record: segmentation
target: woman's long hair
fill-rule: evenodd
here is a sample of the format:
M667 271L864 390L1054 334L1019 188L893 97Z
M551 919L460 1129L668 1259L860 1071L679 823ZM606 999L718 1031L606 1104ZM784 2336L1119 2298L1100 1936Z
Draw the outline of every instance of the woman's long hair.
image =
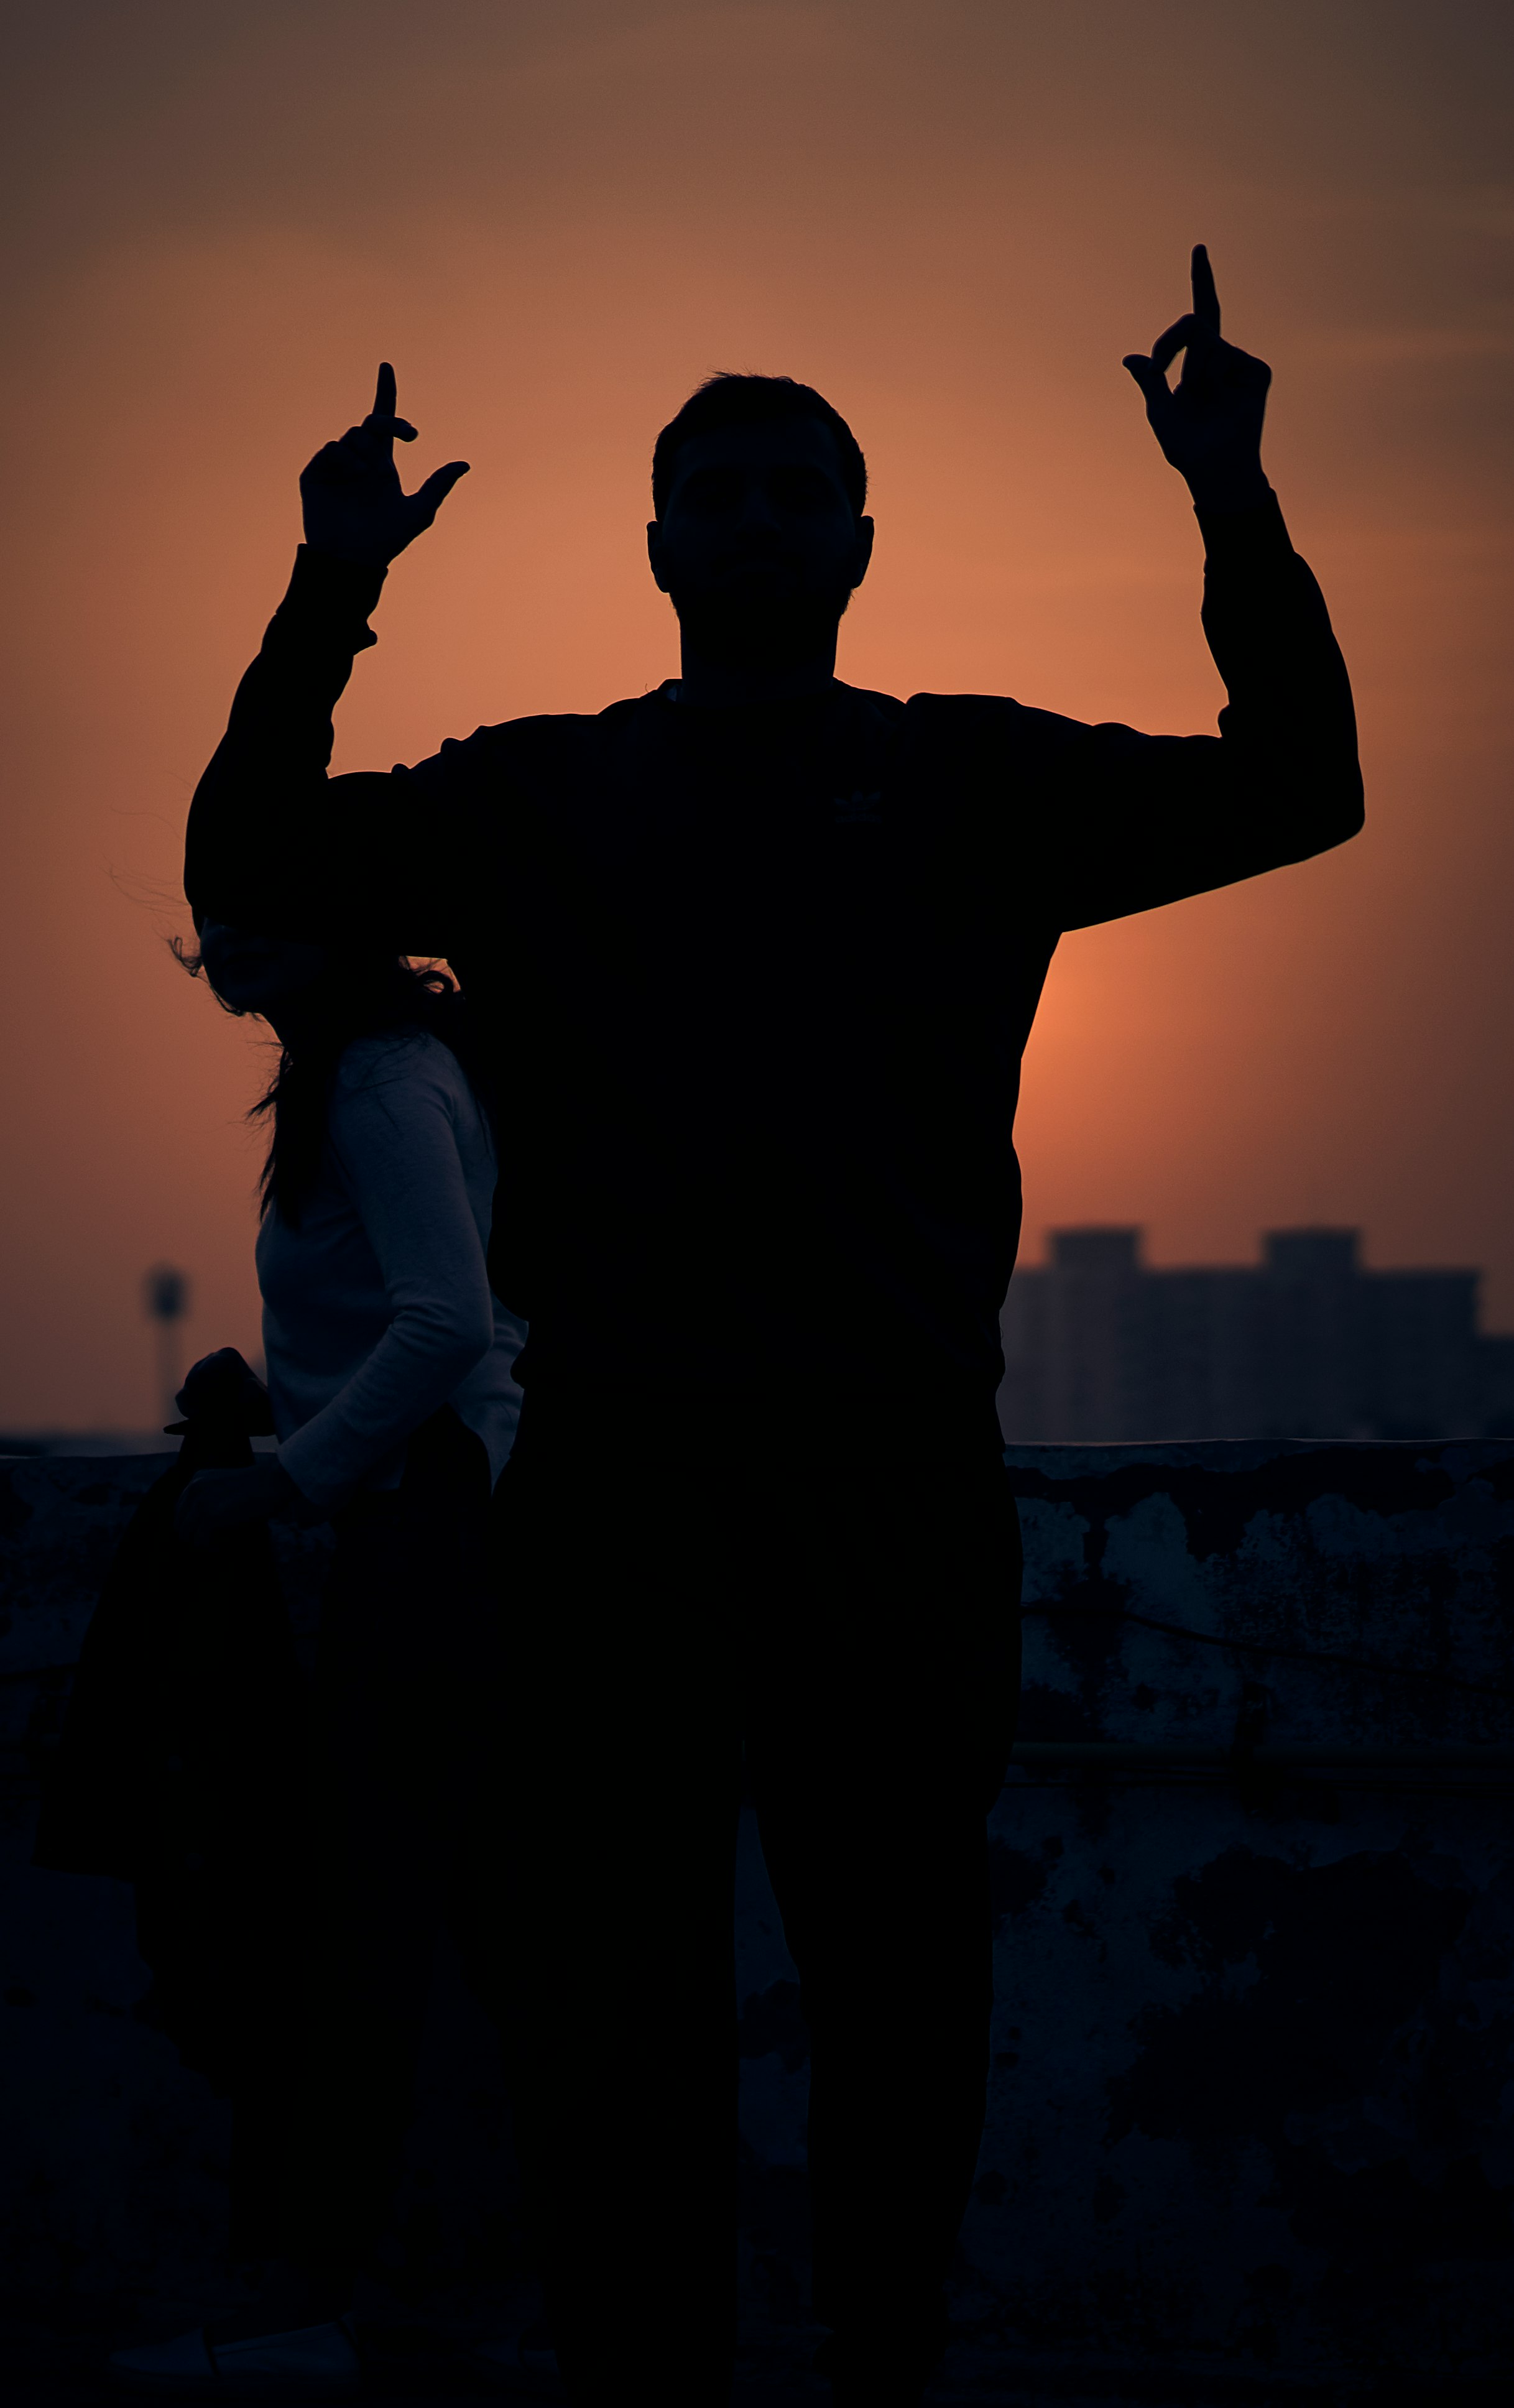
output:
M281 1046L278 1068L265 1093L249 1109L248 1120L270 1124L269 1145L259 1182L260 1213L276 1209L290 1226L296 1226L320 1173L332 1087L342 1054L357 1039L410 1032L430 1034L450 1047L493 1125L493 1102L469 1008L448 971L433 964L418 967L401 956L335 951L318 989L321 1006L296 1044ZM193 976L204 967L198 951L174 939L173 952Z

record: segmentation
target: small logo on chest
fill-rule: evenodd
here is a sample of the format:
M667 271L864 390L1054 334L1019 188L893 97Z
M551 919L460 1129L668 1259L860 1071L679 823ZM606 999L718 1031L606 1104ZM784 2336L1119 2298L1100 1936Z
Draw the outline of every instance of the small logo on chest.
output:
M858 789L848 795L838 795L833 797L834 813L836 823L843 825L879 824L883 795L881 790L868 791Z

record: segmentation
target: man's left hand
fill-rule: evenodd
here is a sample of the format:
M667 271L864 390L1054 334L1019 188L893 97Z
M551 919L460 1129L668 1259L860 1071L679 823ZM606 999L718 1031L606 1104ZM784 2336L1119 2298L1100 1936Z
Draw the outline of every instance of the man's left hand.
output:
M175 1535L181 1541L194 1546L207 1546L237 1528L270 1519L309 1520L315 1517L309 1502L275 1456L269 1455L244 1469L200 1472L190 1481L179 1501L174 1517Z
M1221 338L1220 304L1206 248L1198 244L1192 254L1193 308L1158 337L1150 355L1130 354L1121 363L1143 392L1149 422L1168 462L1185 477L1197 508L1243 509L1264 501L1270 490L1260 463L1260 445L1271 368ZM1166 370L1180 351L1185 358L1177 389L1168 387Z

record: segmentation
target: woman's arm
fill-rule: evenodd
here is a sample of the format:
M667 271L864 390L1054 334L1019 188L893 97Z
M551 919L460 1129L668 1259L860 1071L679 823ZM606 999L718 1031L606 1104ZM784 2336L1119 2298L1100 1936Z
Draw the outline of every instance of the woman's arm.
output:
M247 1469L197 1474L180 1498L174 1526L180 1540L203 1546L252 1521L318 1521L347 1498L368 1472L391 1457L490 1351L496 1334L482 1238L472 1211L457 1140L458 1082L428 1043L360 1043L344 1060L332 1098L328 1129L381 1273L393 1315L385 1334L335 1398L279 1448Z
M491 1350L495 1330L483 1242L470 1202L457 1138L458 1077L432 1043L419 1039L409 1043L360 1044L349 1052L338 1073L330 1107L329 1136L382 1276L393 1316L382 1339L334 1398L281 1445L279 1459L288 1476L313 1504L328 1512L350 1495L367 1473L389 1459Z

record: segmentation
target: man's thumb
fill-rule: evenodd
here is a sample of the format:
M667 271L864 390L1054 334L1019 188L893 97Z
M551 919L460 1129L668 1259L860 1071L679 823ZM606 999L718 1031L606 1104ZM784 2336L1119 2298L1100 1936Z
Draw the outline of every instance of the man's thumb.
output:
M455 461L447 464L433 472L417 491L413 500L427 513L428 523L434 517L456 483L468 472L470 464L464 461Z
M1159 392L1165 396L1168 393L1165 376L1150 356L1141 354L1131 354L1124 357L1121 364L1137 384L1149 405L1154 402Z

